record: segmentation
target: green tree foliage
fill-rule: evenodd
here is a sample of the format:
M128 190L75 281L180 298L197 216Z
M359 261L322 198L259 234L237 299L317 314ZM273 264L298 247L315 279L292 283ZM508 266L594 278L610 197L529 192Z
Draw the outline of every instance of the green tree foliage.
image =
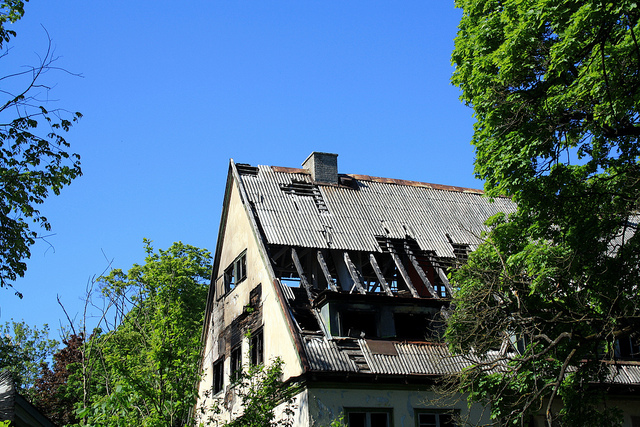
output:
M25 260L30 257L30 247L39 235L31 226L31 222L48 231L52 228L46 217L36 208L38 204L42 204L51 191L58 196L61 189L81 174L79 156L68 152L69 144L63 136L75 121L82 117L80 113L69 114L59 109L47 110L45 93L51 88L43 78L48 71L60 70L52 65L56 61L49 41L49 46L37 65L9 72L0 79L0 287L12 286L11 282L24 275L26 268ZM5 0L0 2L0 59L6 58L10 50L7 45L17 33L9 27L24 16L24 1L20 0Z
M16 322L12 320L0 327L0 371L5 370L11 371L18 391L30 400L35 395L33 387L38 377L42 365L51 357L58 347L58 342L48 338L49 332L48 326L44 325L41 329L29 327L24 321Z
M233 414L234 419L229 422L225 423L219 418L225 401L221 399L214 401L213 406L198 408L205 421L200 425L222 425L228 427L287 427L293 424L293 411L294 401L293 396L300 390L297 385L282 382L283 361L279 357L267 365L260 364L248 366L238 373L232 385L233 392L240 402L242 407L242 412ZM278 418L276 414L276 408L282 404L282 412Z
M90 377L85 386L88 391L78 415L90 426L181 426L186 423L189 411L197 399L196 385L202 325L210 276L211 257L207 251L176 242L167 250L154 251L149 241L145 241L147 255L145 265L135 265L127 272L116 270L101 278L103 295L112 304L114 328L106 332L97 331L88 341L84 349L86 369L81 371Z
M607 410L598 388L589 385L605 380L609 367L604 359L615 357L617 341L635 339L640 326L640 295L637 291L639 249L636 232L640 191L639 140L640 62L640 12L636 1L518 0L456 0L463 12L452 58L456 68L452 81L462 89L462 100L474 109L476 121L473 143L476 148L475 174L484 181L489 197L510 196L519 205L515 215L494 217L485 243L469 257L469 263L452 277L460 288L446 337L456 353L475 352L480 360L502 359L496 364L482 362L459 378L472 399L492 404L492 415L506 423L525 422L529 413L544 413L548 424L579 425L606 425L617 422L615 411ZM520 354L496 352L506 336L519 338Z

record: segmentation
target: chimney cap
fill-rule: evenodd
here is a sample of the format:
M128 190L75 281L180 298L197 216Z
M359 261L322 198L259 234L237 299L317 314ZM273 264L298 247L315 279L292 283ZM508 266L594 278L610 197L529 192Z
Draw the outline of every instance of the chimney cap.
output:
M313 151L303 162L302 164L303 166L313 157L317 155L322 156L331 156L337 158L339 154L324 152Z

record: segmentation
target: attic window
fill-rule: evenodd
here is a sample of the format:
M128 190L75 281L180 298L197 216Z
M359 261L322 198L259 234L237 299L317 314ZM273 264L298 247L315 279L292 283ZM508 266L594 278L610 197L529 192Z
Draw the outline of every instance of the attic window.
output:
M238 283L245 279L246 279L246 250L241 255L236 258L226 270L225 268L224 276L225 292L228 292L232 290L236 287Z
M307 182L294 180L289 184L281 184L280 186L281 190L287 194L295 195L303 197L312 197L319 212L322 213L328 212L328 209L320 191L316 185Z

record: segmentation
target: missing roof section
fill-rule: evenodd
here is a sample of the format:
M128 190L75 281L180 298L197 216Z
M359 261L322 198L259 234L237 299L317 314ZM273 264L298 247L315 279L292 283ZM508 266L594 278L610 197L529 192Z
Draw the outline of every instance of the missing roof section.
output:
M257 176L259 171L258 167L252 166L248 164L237 163L236 166L237 169L240 174L244 175Z
M281 184L280 186L281 190L287 194L295 195L303 197L312 197L319 212L322 213L328 213L329 211L321 193L317 185L302 181L293 180L290 184Z

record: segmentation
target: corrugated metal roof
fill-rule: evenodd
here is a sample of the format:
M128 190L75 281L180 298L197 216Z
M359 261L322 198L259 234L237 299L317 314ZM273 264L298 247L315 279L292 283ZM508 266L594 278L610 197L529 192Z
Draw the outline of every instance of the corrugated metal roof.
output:
M359 372L354 362L350 360L347 354L339 349L334 341L330 341L323 337L312 337L306 336L303 341L305 348L311 371L332 372Z
M359 356L364 356L368 369L367 373L377 374L422 375L438 375L453 374L468 366L469 362L460 356L451 356L445 345L429 343L415 343L393 342L396 355L375 353L371 351L365 339L357 339L360 350ZM339 347L334 340L316 336L312 337L306 336L304 340L305 350L312 371L335 372L359 372L358 368L347 352Z
M357 180L358 190L343 186L317 185L320 193L328 209L328 213L319 209L313 197L284 192L281 188L295 181L312 183L310 176L304 170L259 166L259 174L240 174L247 196L254 207L260 224L269 243L291 246L376 252L381 251L374 236L384 236L394 239L404 239L408 235L416 240L422 251L434 251L438 257L454 257L453 249L446 235L456 244L468 244L473 249L480 241L478 237L485 228L483 222L494 213L514 211L515 206L509 199L499 198L492 202L481 195L481 191L396 180L392 180L353 175Z
M444 344L421 342L388 342L394 346L395 352L390 351L385 354L372 350L366 339L356 339L360 352L356 357L363 356L368 369L365 371L359 370L353 359L354 355L349 356L348 352L338 346L335 341L319 336L305 336L303 340L311 371L320 372L357 372L384 375L426 375L431 376L456 374L473 363L470 358L462 356L453 356ZM640 385L640 363L631 361L618 361L614 362L605 362L609 372L605 382L611 384Z
M617 362L609 364L609 374L607 378L607 382L615 384L636 385L640 385L640 364L637 362Z
M360 340L359 344L369 367L373 373L382 374L396 374L409 375L413 374L434 375L443 375L456 373L469 366L469 362L460 356L452 356L449 352L445 345L430 343L412 343L398 342L393 344L397 352L397 356L385 354L375 354L371 352L365 340Z

